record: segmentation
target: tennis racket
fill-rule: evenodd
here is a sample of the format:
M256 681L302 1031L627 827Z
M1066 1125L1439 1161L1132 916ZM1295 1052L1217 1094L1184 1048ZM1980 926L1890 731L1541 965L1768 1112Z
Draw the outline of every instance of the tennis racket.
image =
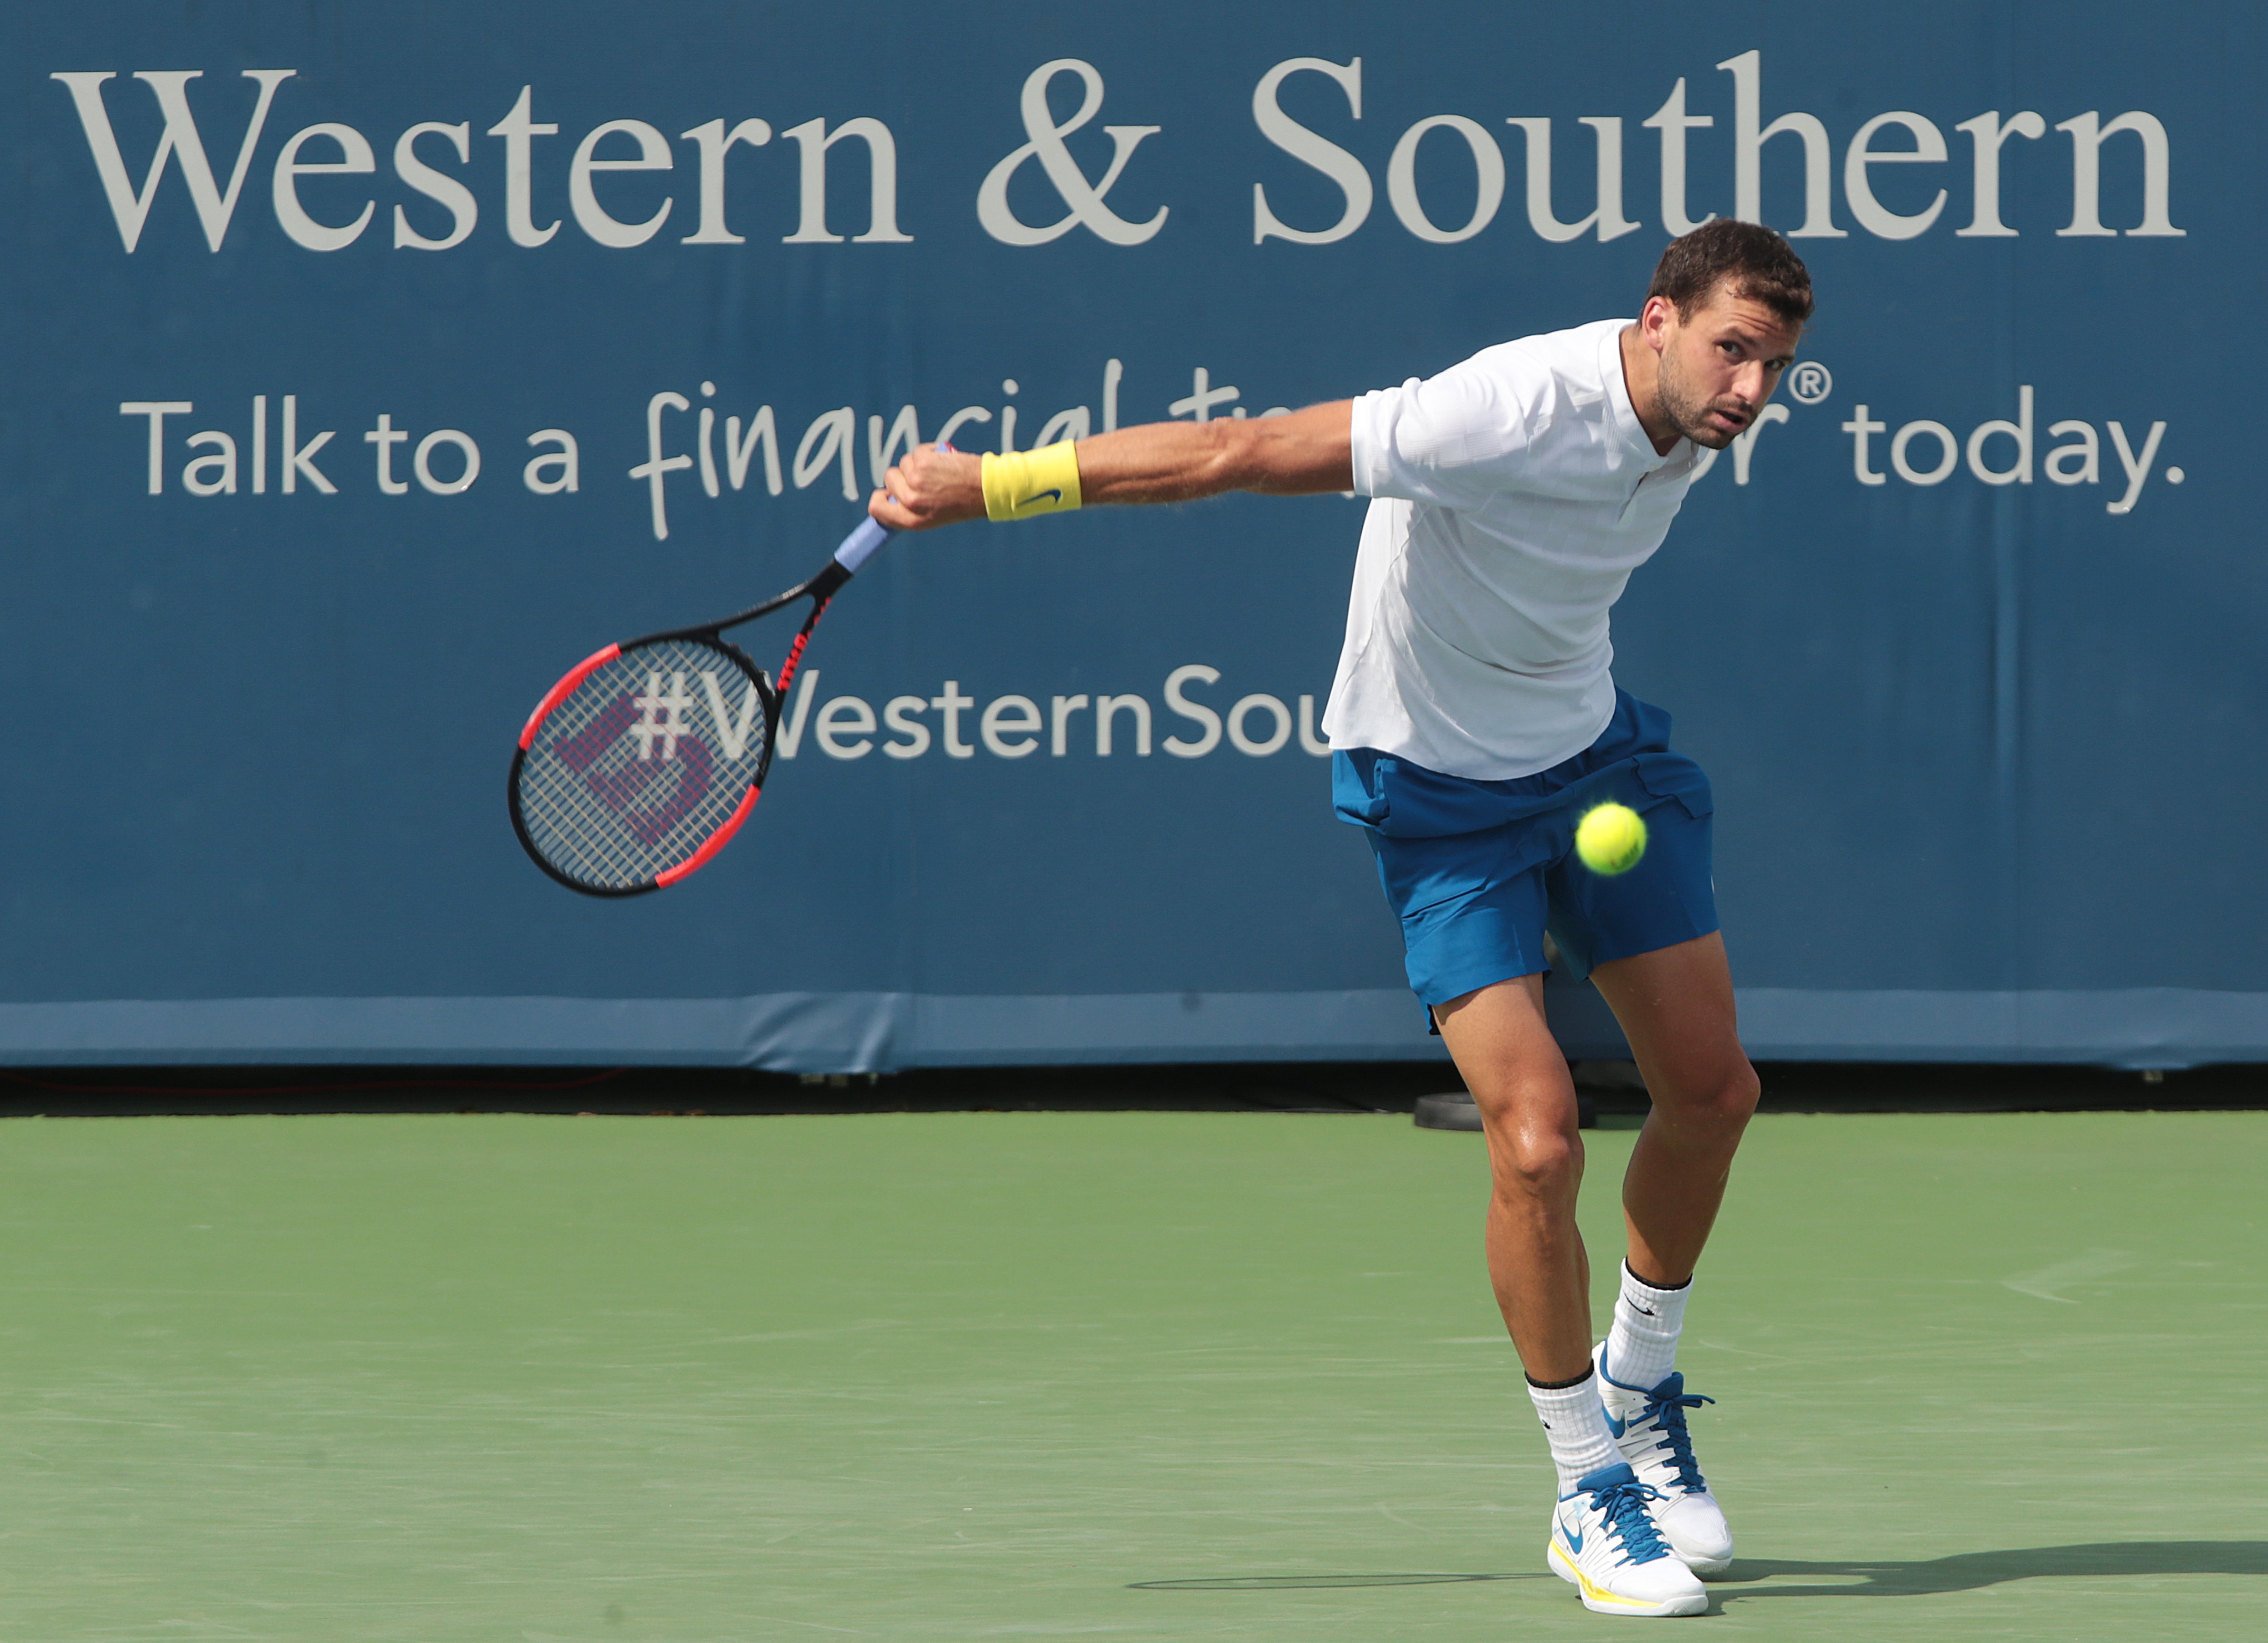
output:
M596 896L631 896L676 883L712 859L749 817L768 772L780 709L814 628L831 600L892 534L869 518L849 535L817 574L769 600L714 623L658 633L607 646L574 667L542 698L520 734L510 770L510 814L519 841L541 870L569 888ZM774 682L724 633L801 600L812 600Z

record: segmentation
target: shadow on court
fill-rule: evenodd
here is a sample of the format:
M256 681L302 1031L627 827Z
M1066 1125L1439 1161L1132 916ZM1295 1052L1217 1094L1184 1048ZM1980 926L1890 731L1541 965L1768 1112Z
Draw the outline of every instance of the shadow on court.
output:
M1896 1597L1955 1593L2032 1578L2106 1577L2123 1578L2188 1574L2268 1575L2268 1541L2170 1541L2092 1544L1967 1553L1917 1562L1736 1559L1731 1577L1712 1588L1728 1600L1835 1596ZM1771 1585L1742 1589L1743 1583L1769 1580ZM1834 1584L1807 1584L1806 1580L1833 1580Z
M1967 1553L1918 1562L1738 1559L1729 1580L1712 1584L1712 1596L1744 1602L1761 1598L1850 1596L1894 1597L1949 1594L2038 1577L2146 1577L2188 1574L2268 1575L2268 1541L2179 1541L2093 1544ZM1552 1579L1548 1571L1529 1573L1419 1573L1226 1576L1131 1582L1129 1589L1160 1591L1273 1591L1432 1585Z
M1549 1579L1556 1578L1544 1570L1530 1573L1418 1573L1348 1574L1312 1573L1275 1576L1229 1576L1131 1582L1127 1589L1162 1591L1275 1591L1434 1585Z

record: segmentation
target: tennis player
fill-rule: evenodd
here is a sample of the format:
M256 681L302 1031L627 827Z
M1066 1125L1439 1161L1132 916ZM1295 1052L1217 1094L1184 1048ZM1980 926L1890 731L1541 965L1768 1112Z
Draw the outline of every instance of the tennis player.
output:
M1404 934L1408 979L1448 1047L1484 1118L1493 1181L1485 1240L1491 1277L1559 1474L1547 1560L1594 1611L1638 1617L1703 1612L1700 1578L1727 1572L1734 1543L1692 1449L1676 1351L1692 1278L1759 1087L1741 1045L1711 876L1712 790L1699 766L1671 748L1669 715L1616 689L1609 674L1609 610L1675 518L1704 449L1723 449L1754 422L1790 363L1813 303L1808 270L1780 236L1755 225L1718 219L1669 245L1638 315L1501 343L1433 377L1270 418L1147 424L1028 453L979 455L917 450L890 472L870 512L899 530L1095 505L1180 502L1237 490L1280 496L1353 490L1368 495L1344 648L1326 716L1338 814L1365 830ZM1628 1248L1609 1333L1593 1345L1587 1257L1574 1214L1584 1157L1568 1065L1547 1027L1542 998L1548 929L1564 967L1594 982L1624 1029L1653 1101L1623 1183ZM1590 873L1572 851L1579 818L1608 799L1639 812L1649 840L1638 866L1613 878Z

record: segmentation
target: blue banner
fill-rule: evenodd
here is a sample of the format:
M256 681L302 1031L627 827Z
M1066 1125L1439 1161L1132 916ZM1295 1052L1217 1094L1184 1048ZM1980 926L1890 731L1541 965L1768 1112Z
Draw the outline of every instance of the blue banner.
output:
M1813 269L1820 312L1776 403L1709 471L1615 614L1617 681L1668 709L1717 785L1718 891L1757 1057L2068 1059L2149 1065L2268 1057L2261 838L2268 558L2242 512L2244 426L2264 361L2245 323L2262 263L2264 20L2257 6L1917 3L1893 10L1155 5L1118 14L1006 3L952 16L877 4L409 6L241 1L12 9L0 25L5 72L0 497L14 624L0 667L20 712L7 807L0 1059L676 1061L822 1071L1008 1062L1429 1056L1361 838L1331 817L1320 735L1362 504L1241 498L901 538L836 602L787 704L773 779L750 829L686 886L622 904L573 897L525 860L504 819L508 743L544 687L599 643L733 610L815 569L894 454L921 440L1006 450L1146 420L1256 416L1427 374L1502 339L1635 311L1666 239L1714 214L1775 225ZM1594 998L1567 995L1571 1047L1611 1041Z

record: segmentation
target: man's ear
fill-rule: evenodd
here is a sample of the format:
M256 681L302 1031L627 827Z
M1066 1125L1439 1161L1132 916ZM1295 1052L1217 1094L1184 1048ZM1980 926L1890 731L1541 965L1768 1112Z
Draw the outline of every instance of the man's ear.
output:
M1676 316L1675 305L1666 297L1653 296L1648 298L1641 313L1639 326L1642 336L1657 354L1662 350L1668 326Z

